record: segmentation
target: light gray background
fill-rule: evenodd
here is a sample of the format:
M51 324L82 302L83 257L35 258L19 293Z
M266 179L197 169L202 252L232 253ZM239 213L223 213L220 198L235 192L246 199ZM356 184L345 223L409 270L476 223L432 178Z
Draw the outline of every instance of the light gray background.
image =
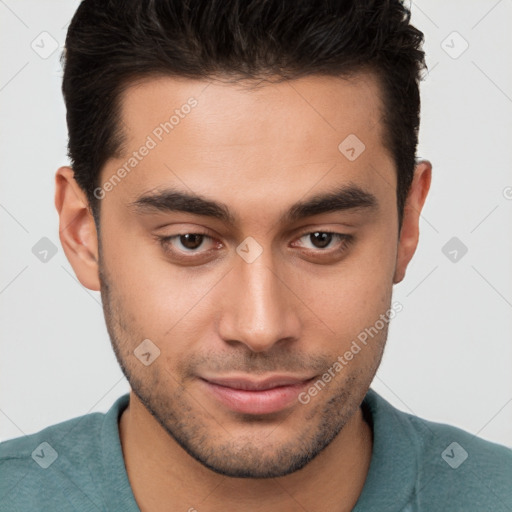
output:
M433 182L421 221L421 241L404 281L395 287L394 296L405 308L392 322L385 355L373 387L399 408L435 421L451 423L490 440L512 446L512 154L512 30L512 0L449 1L426 0L412 4L413 23L426 34L427 61L431 72L422 84L422 119L419 155L433 161ZM0 440L31 433L48 425L92 411L106 411L115 399L129 389L111 350L98 293L87 290L77 280L58 242L58 218L53 203L55 170L67 162L65 112L60 90L62 73L59 58L69 21L78 3L70 0L0 0L0 66L1 150L0 197L1 253L0 278ZM58 248L56 255L43 264L31 250L42 237L48 237ZM441 250L455 236L469 249L455 264ZM48 57L53 44L59 48Z

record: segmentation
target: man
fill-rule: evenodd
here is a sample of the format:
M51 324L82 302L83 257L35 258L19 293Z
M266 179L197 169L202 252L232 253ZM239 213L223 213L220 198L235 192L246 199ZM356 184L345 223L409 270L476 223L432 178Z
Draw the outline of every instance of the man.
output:
M367 511L512 510L512 450L477 438L455 427L433 423L398 411L369 387L382 357L390 321L403 306L392 298L393 284L401 282L418 243L418 221L430 186L431 163L415 159L419 121L419 78L424 65L421 33L409 24L409 11L397 1L225 0L221 2L83 0L70 25L66 42L63 90L66 103L71 166L57 169L55 203L60 217L61 243L82 285L101 291L107 327L116 356L132 389L105 414L89 414L0 445L0 510L241 511Z

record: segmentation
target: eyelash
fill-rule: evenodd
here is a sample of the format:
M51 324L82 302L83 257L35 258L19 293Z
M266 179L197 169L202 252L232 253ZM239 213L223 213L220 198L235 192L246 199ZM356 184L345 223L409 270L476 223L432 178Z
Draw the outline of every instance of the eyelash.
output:
M205 255L215 249L202 252L193 252L196 250L180 251L182 252L170 248L172 245L172 240L178 239L182 236L189 235L201 236L205 239L215 240L208 233L200 231L196 231L192 232L187 232L169 236L156 236L157 240L163 248L177 259L191 261ZM339 233L331 231L316 230L303 232L297 239L298 241L308 235L318 233L332 235L337 238L338 238L340 247L333 249L305 249L309 253L332 255L338 254L344 252L353 241L354 237L351 235ZM199 247L197 251L201 248Z

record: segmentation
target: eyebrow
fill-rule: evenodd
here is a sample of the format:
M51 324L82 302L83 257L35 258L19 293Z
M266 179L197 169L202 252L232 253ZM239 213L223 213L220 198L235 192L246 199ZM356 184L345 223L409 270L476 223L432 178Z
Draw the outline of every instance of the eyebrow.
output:
M183 212L217 219L227 224L236 225L238 220L224 203L208 199L199 195L174 188L167 188L157 192L152 192L141 196L129 204L128 208L140 215L149 214L157 212ZM354 184L347 184L339 187L331 191L320 194L294 204L281 216L280 220L282 224L295 222L312 216L331 212L364 209L376 210L378 206L377 198L371 193Z

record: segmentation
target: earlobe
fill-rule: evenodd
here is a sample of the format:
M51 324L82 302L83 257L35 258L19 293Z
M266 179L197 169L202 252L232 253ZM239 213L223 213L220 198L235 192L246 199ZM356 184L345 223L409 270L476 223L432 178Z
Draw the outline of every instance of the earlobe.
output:
M429 161L423 160L418 162L415 168L414 178L409 191L404 209L402 225L398 247L397 258L393 283L396 284L402 281L405 276L406 269L416 250L419 238L419 225L420 215L426 199L431 183L431 178L432 166Z
M68 260L73 268L78 279L85 287L92 290L99 291L100 287L98 261L98 244L97 233L94 219L85 194L74 179L74 173L72 168L65 166L58 169L55 176L55 205L59 215L59 235L62 246Z

